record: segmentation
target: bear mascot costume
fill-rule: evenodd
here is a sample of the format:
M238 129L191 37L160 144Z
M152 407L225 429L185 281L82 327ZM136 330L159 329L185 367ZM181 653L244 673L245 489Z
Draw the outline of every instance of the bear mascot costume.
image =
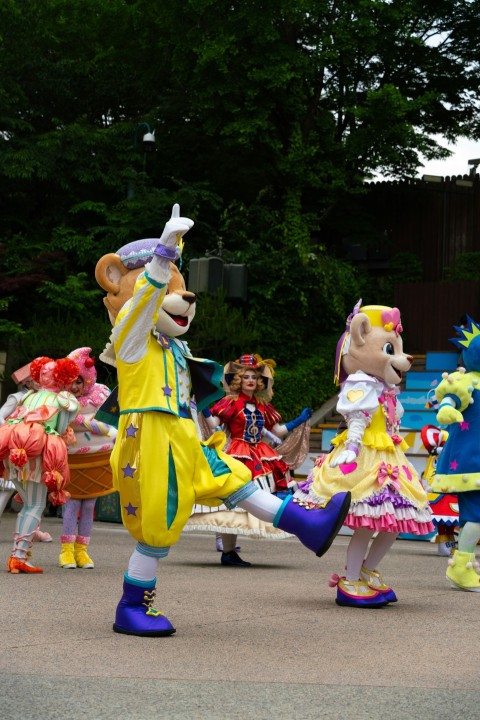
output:
M153 608L159 562L177 541L195 503L217 506L223 503L229 508L239 506L282 530L296 535L305 546L320 556L326 552L342 524L350 504L350 492L337 493L324 507L309 511L289 497L284 501L257 488L246 466L222 451L225 441L225 434L217 431L205 442L200 442L194 418L195 402L199 411L223 396L221 366L211 361L194 359L182 337L187 331L195 315L196 295L186 290L183 278L175 264L180 257L183 235L194 225L192 220L180 216L179 205L175 206L160 238L135 241L101 258L96 267L96 280L107 293L104 299L113 327L110 344L101 358L117 366L119 419L117 439L111 457L114 487L119 491L123 523L136 542L124 577L123 594L118 604L113 628L116 632L140 636L168 636L176 631L166 615Z

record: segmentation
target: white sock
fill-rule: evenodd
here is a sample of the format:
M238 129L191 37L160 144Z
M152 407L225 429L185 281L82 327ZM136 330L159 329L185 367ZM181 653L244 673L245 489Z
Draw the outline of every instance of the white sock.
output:
M259 489L253 493L247 498L238 503L238 506L247 511L259 519L268 522L272 522L281 506L283 501L274 495Z
M355 582L360 579L360 571L366 554L367 548L374 531L366 528L360 528L355 530L347 549L347 558L346 579Z
M135 549L132 554L129 562L127 574L132 579L143 581L152 581L155 579L158 567L159 558L143 555Z
M398 533L379 532L377 536L372 543L367 557L364 564L370 570L375 570L391 547L398 536Z

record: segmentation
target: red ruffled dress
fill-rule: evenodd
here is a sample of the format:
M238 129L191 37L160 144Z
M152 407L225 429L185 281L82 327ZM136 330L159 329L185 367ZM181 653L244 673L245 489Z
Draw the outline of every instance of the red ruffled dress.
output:
M271 404L263 404L248 396L241 393L237 396L225 396L211 408L212 415L218 417L228 428L231 438L230 444L226 450L231 455L246 465L252 474L252 479L264 489L274 492L287 490L287 484L290 477L289 465L277 454L273 448L261 439L263 429L271 430L273 426L281 421L281 417Z
M236 458L250 469L253 481L259 488L271 493L282 492L289 492L288 485L290 474L289 466L275 450L261 440L263 427L269 430L282 419L272 405L260 403L245 395L241 394L237 396L226 396L211 408L212 415L220 418L230 437L224 450L230 455ZM271 523L260 520L248 512L239 507L229 510L224 506L211 507L195 504L184 532L215 532L226 534L245 535L253 538L280 539L292 537L287 533L274 527Z

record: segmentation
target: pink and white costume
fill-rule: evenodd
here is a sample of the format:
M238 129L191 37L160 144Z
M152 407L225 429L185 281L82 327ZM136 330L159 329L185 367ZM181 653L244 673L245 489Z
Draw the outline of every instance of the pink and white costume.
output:
M64 389L78 374L78 369L73 361L65 359L56 362L48 358L38 358L31 363L32 378L42 386L37 392L29 391L6 423L0 427L0 460L4 461L4 479L12 481L23 501L23 506L18 514L13 549L8 565L9 572L43 572L38 568L34 568L28 561L27 554L31 546L34 533L39 524L48 496L54 505L64 504L70 495L65 489L69 479L66 444L68 440L68 426L78 412L78 404L74 396Z
M109 452L113 449L117 432L115 427L94 419L96 412L111 393L106 385L96 383L97 374L94 363L94 359L90 357L91 347L82 347L71 352L68 356L76 362L80 370L79 374L84 383L84 393L77 398L80 406L80 411L71 427L75 435L75 443L68 447L68 455ZM59 559L60 566L66 568L93 568L94 564L85 549L89 545L93 524L96 497L89 497L84 499L72 498L68 501L63 509L63 532L61 536L62 550Z

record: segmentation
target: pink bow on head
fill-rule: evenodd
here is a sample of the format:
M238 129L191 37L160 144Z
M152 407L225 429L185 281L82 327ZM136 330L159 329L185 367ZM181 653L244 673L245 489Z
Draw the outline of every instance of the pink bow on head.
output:
M387 482L398 490L400 489L399 472L398 466L393 466L382 461L379 467L377 475L377 479L380 486L382 486L387 483Z
M385 330L389 331L394 330L397 336L404 330L401 324L400 313L399 308L393 308L390 310L386 310L382 312L382 321L384 325Z

